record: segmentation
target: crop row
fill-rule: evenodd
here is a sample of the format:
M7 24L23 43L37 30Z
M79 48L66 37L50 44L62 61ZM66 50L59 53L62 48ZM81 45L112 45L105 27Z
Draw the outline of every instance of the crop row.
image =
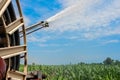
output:
M47 79L45 80L119 80L120 78L120 66L118 65L111 65L95 64L77 64L71 65L73 64L69 65L60 65L54 66L56 65L49 66L41 65L37 65L33 64L35 65L29 65L28 67L28 71L40 70L41 71L45 74L47 75ZM22 71L22 66L21 69Z

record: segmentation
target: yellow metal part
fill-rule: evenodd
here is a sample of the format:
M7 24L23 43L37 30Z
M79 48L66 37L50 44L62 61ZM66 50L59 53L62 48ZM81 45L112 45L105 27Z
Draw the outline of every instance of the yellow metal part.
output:
M6 30L8 34L12 34L18 29L22 26L24 25L22 16L21 18L18 19L11 23L7 26L6 25Z
M5 59L8 58L18 55L22 54L26 52L25 48L27 47L25 46L16 46L12 47L0 48L0 56Z
M10 4L11 0L0 0L0 18L5 11L9 4Z
M0 42L2 44L4 42L5 45L6 43L5 47L3 44L3 47L0 47L0 56L6 60L7 66L6 80L26 80L27 72L27 53L26 38L26 32L24 24L24 22L21 9L19 0L15 0L16 2L17 7L19 15L20 15L20 18L16 19L14 15L13 17L14 13L13 14L14 10L13 8L15 8L11 6L13 6L11 0L0 0L0 22L1 20L0 25L0 31L1 29L0 34L3 35L4 33L5 37L3 39L1 35L0 38L1 39ZM13 69L10 67L15 65L11 64L13 60L12 59L12 58L16 58L16 56L18 56L19 54L19 56L24 55L24 63L23 61L24 65L24 70L25 71L21 72L20 71L16 69ZM16 37L13 36L16 35L17 30L18 32L20 27L21 29L22 27L23 41L23 45L17 44L15 43ZM17 39L19 39L20 41L19 35L19 31L17 34L18 35ZM13 13L11 10L11 9L13 9ZM4 40L5 40L5 41L1 41Z

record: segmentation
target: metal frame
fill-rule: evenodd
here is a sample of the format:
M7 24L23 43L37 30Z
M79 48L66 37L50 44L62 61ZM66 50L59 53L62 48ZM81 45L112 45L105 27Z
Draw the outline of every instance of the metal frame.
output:
M10 47L2 48L0 48L0 56L4 59L11 58L9 57L14 57L14 56L22 54L26 52L25 50L26 46L16 46L12 47L8 48Z
M8 34L12 34L22 26L24 25L22 16L21 18L18 19L13 22L7 26L6 27L6 31Z
M0 3L0 43L1 45L2 43L2 48L0 44L0 58L1 57L6 60L7 66L6 79L4 80L18 80L35 79L33 78L37 75L36 74L29 77L27 77L27 48L26 35L27 35L36 31L43 28L48 27L49 27L48 22L44 21L42 21L33 25L28 28L25 29L24 20L22 13L22 10L21 9L19 0L15 0L16 2L17 7L19 15L20 18L16 19L16 14L15 16L14 8L12 4L12 1L10 0L1 0ZM23 72L19 72L19 68L20 64L19 62L20 58L24 58L24 70ZM38 73L38 79L42 80L42 73L41 75L39 71ZM24 39L23 40L23 44L21 46L20 41L21 39L20 38ZM4 35L4 36L1 40L1 33L5 34ZM2 28L1 25L1 21L2 23ZM38 27L41 26L43 27ZM27 30L27 34L26 32ZM16 67L17 66L17 69Z
M0 5L0 18L5 11L9 4L10 4L11 0L1 0Z
M27 52L26 37L26 32L23 18L21 9L19 0L16 0L17 7L19 12L20 18L15 20L16 21L13 21L11 20L10 24L7 24L4 16L4 12L6 11L8 7L11 2L11 0L1 0L0 5L0 18L1 18L3 23L4 29L3 28L6 38L5 37L6 43L6 47L0 48L0 56L5 59L7 60L8 67L6 76L6 80L11 79L15 79L15 80L19 79L22 80L26 80L27 70ZM18 55L22 55L20 54L24 54L24 71L22 72L20 72L16 70L11 70L11 66L12 64L11 65L12 58L10 57L14 57L13 58L17 56ZM13 45L12 47L11 42L11 36L16 34L14 33L18 30L19 30L20 27L22 27L23 41L23 43L24 41L23 46L19 45L15 46ZM8 15L9 18L12 16ZM13 38L15 39L14 35ZM9 15L9 12L8 13ZM18 33L19 35L19 32ZM20 37L19 38L20 40Z

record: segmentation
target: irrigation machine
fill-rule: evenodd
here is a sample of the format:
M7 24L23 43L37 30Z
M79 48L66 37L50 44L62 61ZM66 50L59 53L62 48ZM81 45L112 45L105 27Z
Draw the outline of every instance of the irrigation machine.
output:
M0 0L0 80L42 80L43 78L43 76L40 71L37 71L33 73L32 72L28 74L27 71L27 53L27 44L26 35L31 34L31 33L43 28L49 26L47 22L46 21L42 21L31 26L26 28L24 22L24 18L22 14L21 6L20 5L20 1L18 0L14 0L14 4L12 1L13 0ZM24 71L22 72L19 71L20 64L21 58L24 65ZM15 10L19 11L18 12L18 14L15 13Z

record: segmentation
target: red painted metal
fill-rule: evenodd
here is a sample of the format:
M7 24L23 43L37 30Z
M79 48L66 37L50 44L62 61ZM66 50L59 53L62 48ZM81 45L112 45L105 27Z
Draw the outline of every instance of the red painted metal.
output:
M3 60L0 56L0 80L1 80L5 77L6 69L6 64L4 60L4 58Z

